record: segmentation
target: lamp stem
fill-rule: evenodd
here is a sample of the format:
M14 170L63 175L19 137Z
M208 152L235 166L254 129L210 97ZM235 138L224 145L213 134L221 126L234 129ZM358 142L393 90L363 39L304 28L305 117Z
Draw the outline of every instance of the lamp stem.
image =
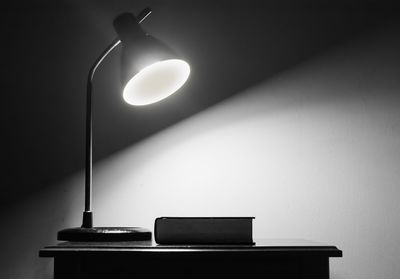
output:
M85 146L86 150L85 157L85 204L84 208L83 217L82 228L93 228L92 197L92 142L93 144L92 135L92 100L93 78L97 68L109 53L117 46L122 42L117 38L112 41L104 51L99 56L91 67L88 74L87 85L86 108L86 139ZM139 24L151 13L151 9L145 8L137 17Z

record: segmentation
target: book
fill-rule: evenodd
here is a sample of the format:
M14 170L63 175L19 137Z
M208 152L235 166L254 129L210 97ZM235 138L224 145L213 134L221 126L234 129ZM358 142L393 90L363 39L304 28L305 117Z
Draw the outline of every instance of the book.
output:
M253 227L253 221L254 217L160 217L155 219L155 226L154 231L156 243L161 244L254 244L252 235Z

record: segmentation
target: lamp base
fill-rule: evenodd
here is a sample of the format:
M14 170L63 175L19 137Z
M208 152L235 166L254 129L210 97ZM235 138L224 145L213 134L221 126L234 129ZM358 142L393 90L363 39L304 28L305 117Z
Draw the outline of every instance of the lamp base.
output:
M128 241L136 241L151 240L152 235L150 231L146 229L138 227L99 227L87 228L78 227L72 228L64 229L58 232L57 237L58 240L67 241L98 242Z

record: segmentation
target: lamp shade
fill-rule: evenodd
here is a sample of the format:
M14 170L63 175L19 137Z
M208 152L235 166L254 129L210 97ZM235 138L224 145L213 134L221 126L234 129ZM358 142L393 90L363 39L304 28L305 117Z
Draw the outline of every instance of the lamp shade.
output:
M169 96L177 91L185 83L189 76L190 72L190 65L178 56L167 46L155 38L145 33L139 24L135 16L129 13L125 13L118 16L114 21L114 27L121 41L122 46L121 63L121 81L123 98L128 104L140 106L151 104L159 101Z

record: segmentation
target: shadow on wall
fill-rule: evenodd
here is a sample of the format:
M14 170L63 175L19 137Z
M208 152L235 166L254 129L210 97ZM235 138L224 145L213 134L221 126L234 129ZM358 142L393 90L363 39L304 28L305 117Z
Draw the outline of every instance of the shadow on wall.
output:
M166 215L188 216L249 215L255 216L255 238L307 238L336 245L344 251L344 258L332 261L332 278L364 279L397 278L399 273L400 223L397 214L400 210L398 201L400 174L400 85L398 77L400 70L400 23L396 22L323 54L180 123L130 148L124 150L98 163L94 171L94 204L96 225L120 225L153 227L154 217ZM9 239L2 252L2 263L7 256L8 266L1 270L0 278L51 278L51 260L37 258L38 249L55 241L56 230L66 227L79 225L83 200L81 196L82 176L78 175L15 206L12 216L4 220L3 239Z

